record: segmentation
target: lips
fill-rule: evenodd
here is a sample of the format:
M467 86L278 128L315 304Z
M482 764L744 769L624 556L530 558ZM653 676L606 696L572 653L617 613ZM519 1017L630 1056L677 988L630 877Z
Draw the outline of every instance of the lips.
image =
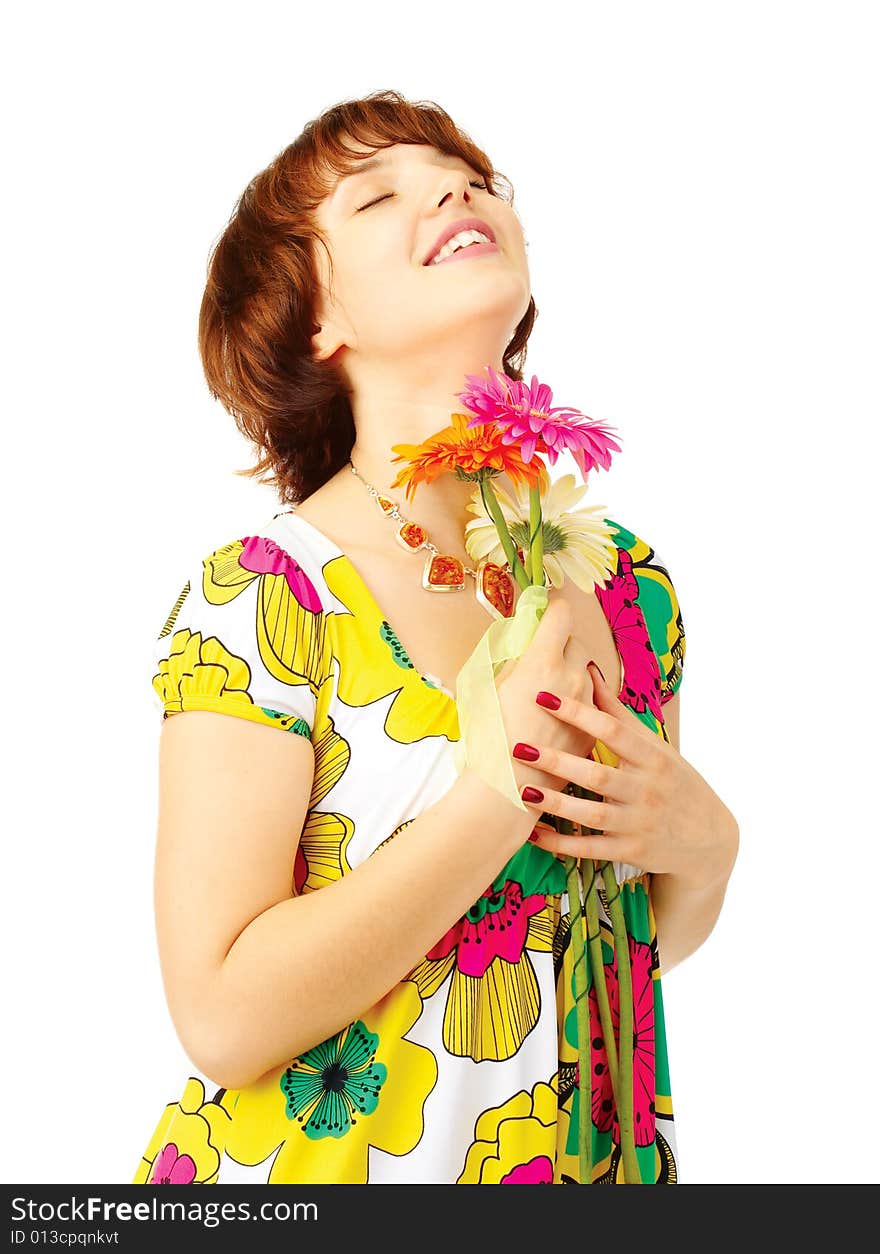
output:
M448 241L460 232L466 230L477 230L487 235L492 244L496 243L494 231L486 222L474 217L470 217L447 224L440 233L422 265L429 265L436 254Z
M498 247L493 243L486 243L481 242L470 244L455 251L438 262L429 262L428 268L435 269L454 262L490 253L498 253Z

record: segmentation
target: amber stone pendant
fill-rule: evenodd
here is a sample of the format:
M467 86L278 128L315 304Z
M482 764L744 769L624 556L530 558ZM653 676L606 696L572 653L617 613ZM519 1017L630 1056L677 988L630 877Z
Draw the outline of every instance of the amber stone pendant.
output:
M397 506L397 502L383 494L379 493L375 496L380 507L386 515L386 516L392 513Z
M398 542L406 551L415 552L426 546L427 534L421 526L414 522L404 522L395 533Z
M454 556L441 554L429 554L424 567L422 577L422 585L425 590L436 592L449 592L464 590L466 576L462 562Z
M511 574L503 567L484 559L478 564L476 585L476 597L481 605L496 618L508 618L513 615L515 607L515 582Z

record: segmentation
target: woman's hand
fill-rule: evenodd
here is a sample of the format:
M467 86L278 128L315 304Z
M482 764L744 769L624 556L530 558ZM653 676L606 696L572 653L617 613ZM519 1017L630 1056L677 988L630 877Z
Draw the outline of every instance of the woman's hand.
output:
M543 787L540 799L524 789L523 802L543 811L601 831L599 835L565 835L540 825L531 839L540 847L556 854L624 862L651 872L672 874L689 887L703 889L728 880L738 849L738 826L733 815L699 773L670 744L649 729L612 692L593 662L587 667L593 678L594 702L562 696L559 708L548 712L604 743L620 760L615 767L537 744L538 758L527 757L534 767L603 796L603 801L592 801Z
M590 655L572 632L572 604L555 588L548 593L548 604L528 645L520 656L507 662L495 679L496 689L509 752L517 741L540 742L545 750L560 749L571 755L587 755L593 748L593 738L569 723L548 718L546 713L535 701L535 692L540 688L549 688L563 696L591 700L593 683L586 665ZM516 786L533 785L537 787L565 788L568 776L554 776L552 770L534 769L522 758L512 762Z

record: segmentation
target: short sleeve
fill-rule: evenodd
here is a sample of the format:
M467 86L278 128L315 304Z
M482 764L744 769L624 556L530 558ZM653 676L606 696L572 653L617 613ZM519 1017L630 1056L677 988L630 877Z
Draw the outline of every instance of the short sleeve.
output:
M657 651L661 674L660 703L664 704L673 697L681 685L686 647L686 637L678 595L665 562L655 551L650 561L650 566L661 596L662 614L659 620L662 624L662 634Z
M152 683L154 707L165 717L188 710L210 710L257 722L311 738L314 729L324 635L324 614L316 588L294 557L266 536L251 536L220 547L194 565L172 605L152 650Z

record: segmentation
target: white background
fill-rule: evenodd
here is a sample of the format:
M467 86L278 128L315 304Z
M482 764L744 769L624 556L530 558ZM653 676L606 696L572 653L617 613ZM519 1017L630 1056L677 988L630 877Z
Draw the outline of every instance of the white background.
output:
M165 1005L155 942L152 893L159 719L152 705L150 651L193 560L255 528L278 510L272 491L232 473L252 463L250 450L206 389L196 348L196 322L208 253L246 184L326 106L384 87L442 104L512 181L526 233L538 317L525 370L553 386L554 400L616 425L624 449L588 497L651 542L667 564L680 597L688 644L682 692L682 750L739 818L742 848L719 924L702 948L663 981L682 1177L688 1182L865 1182L877 1180L878 825L876 808L878 288L876 5L840 2L536 5L378 5L351 8L262 4L20 5L6 24L3 333L5 784L3 1123L0 1174L5 1182L129 1183L166 1102L179 1098L188 1069Z

